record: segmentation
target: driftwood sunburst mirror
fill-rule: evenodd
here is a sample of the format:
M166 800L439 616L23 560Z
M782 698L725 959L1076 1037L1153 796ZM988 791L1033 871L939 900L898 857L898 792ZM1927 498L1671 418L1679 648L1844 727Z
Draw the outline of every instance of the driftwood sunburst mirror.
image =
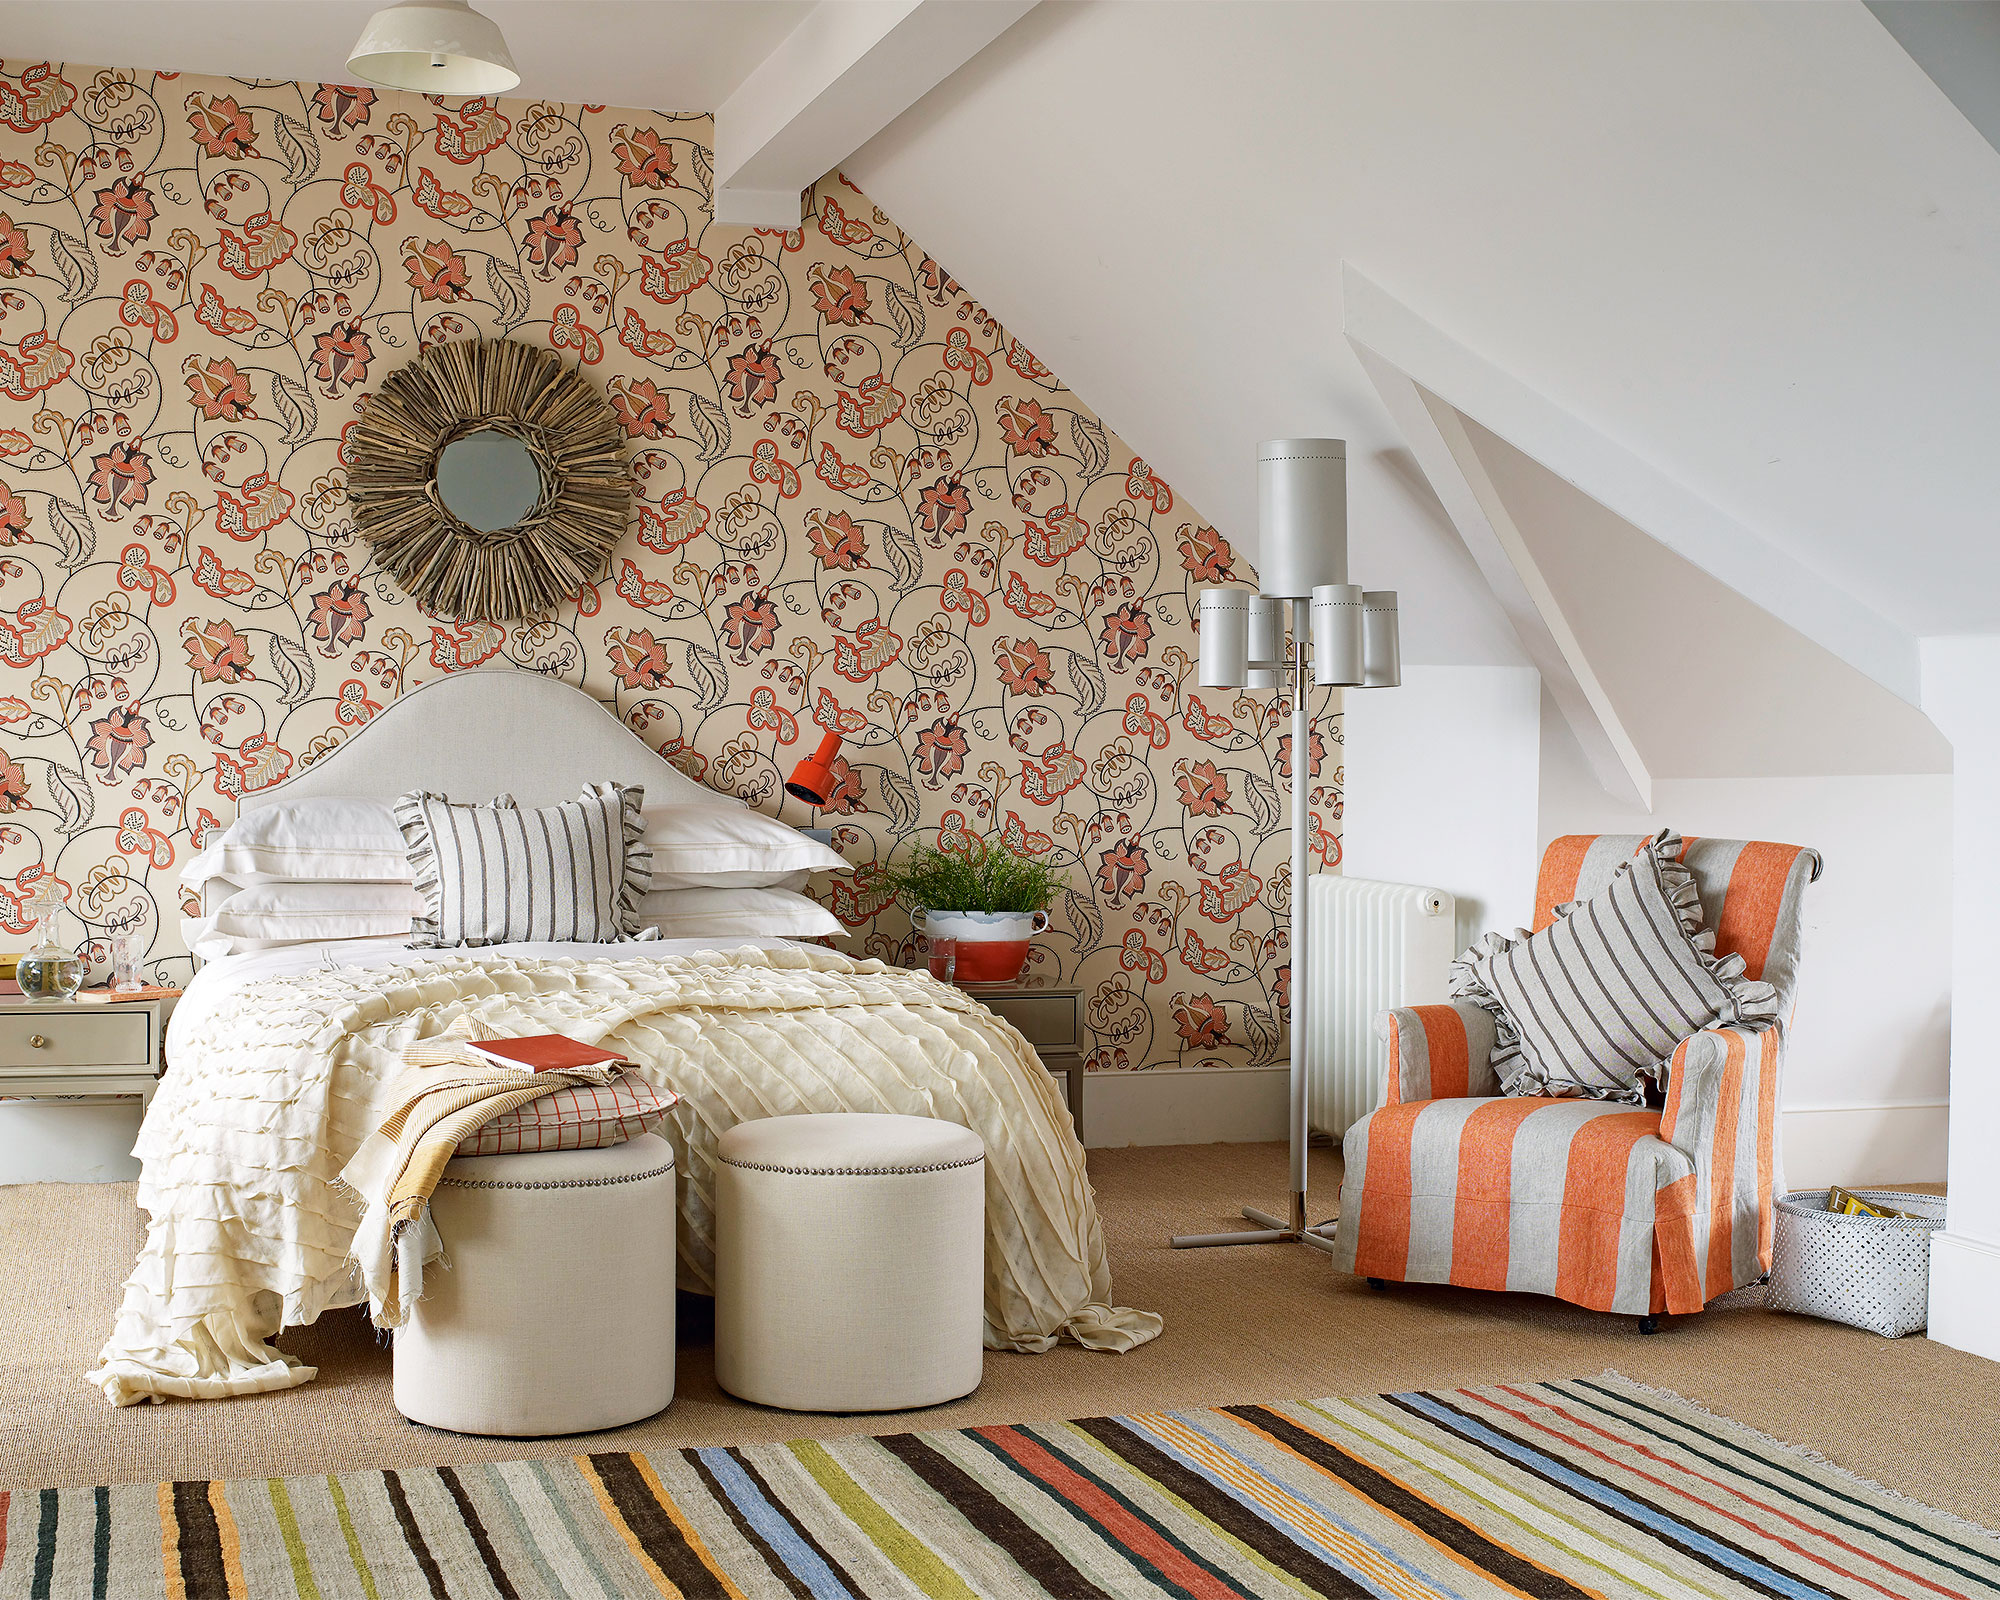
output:
M390 374L366 405L352 437L348 499L357 523L385 570L412 599L436 614L464 620L512 621L547 611L604 573L627 520L631 485L615 412L589 382L546 350L506 339L442 344Z

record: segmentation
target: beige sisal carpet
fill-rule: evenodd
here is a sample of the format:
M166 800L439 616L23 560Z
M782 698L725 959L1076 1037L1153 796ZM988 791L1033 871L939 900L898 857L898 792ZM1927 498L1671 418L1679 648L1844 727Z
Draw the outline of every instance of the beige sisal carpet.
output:
M1090 1162L1108 1232L1118 1300L1165 1314L1163 1338L1125 1357L1065 1349L1046 1356L987 1355L985 1384L969 1400L909 1417L810 1417L744 1406L716 1390L704 1329L684 1326L675 1405L657 1419L611 1434L549 1441L478 1440L433 1432L402 1421L390 1402L390 1357L355 1310L285 1335L283 1347L321 1367L318 1381L282 1394L114 1411L82 1380L106 1334L140 1235L131 1185L0 1187L0 1229L11 1270L0 1279L0 1488L241 1477L783 1439L804 1435L956 1427L1326 1395L1564 1379L1615 1369L1644 1384L1666 1387L1925 1501L1993 1525L1999 1522L2000 1367L1914 1337L1900 1341L1762 1311L1753 1292L1643 1338L1631 1323L1538 1299L1416 1287L1374 1294L1301 1246L1169 1252L1167 1234L1224 1227L1240 1202L1278 1204L1284 1159L1275 1145L1093 1151ZM1336 1156L1316 1156L1319 1216L1330 1214L1339 1176Z

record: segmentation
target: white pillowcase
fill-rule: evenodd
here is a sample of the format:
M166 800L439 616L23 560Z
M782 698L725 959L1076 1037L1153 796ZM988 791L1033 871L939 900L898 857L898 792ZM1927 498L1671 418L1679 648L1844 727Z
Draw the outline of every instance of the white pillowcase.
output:
M240 884L271 880L409 882L412 877L406 845L389 802L351 797L323 797L276 803L243 814L215 843L189 861L181 876L182 885L197 894L211 879L226 878ZM851 867L837 852L750 808L718 798L715 804L644 806L644 842L653 848L653 889L802 887L814 871L846 871Z
M711 805L649 805L643 808L644 842L651 846L653 857L652 887L655 891L712 888L800 887L813 871L846 871L850 864L833 850L790 827L736 802Z
M205 917L181 919L188 948L203 959L289 944L368 938L409 940L414 920L427 910L427 900L409 883L264 881L240 886L225 880L211 880L210 896L220 901Z
M412 876L405 842L388 801L327 796L276 803L241 814L215 843L190 860L181 877L182 886L196 893L213 878L226 878L242 884L270 880L408 882Z
M640 901L640 921L666 938L819 937L845 933L845 927L828 909L801 893L771 888L724 888L708 887L649 893Z

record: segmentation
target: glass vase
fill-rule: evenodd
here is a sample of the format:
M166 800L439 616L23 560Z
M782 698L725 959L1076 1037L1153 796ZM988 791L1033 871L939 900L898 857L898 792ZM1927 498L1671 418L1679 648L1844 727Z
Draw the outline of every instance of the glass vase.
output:
M58 933L64 905L60 891L50 882L29 906L37 915L39 935L34 945L17 960L16 980L23 998L32 1003L56 1003L71 1000L83 984L87 966L81 956L58 940Z

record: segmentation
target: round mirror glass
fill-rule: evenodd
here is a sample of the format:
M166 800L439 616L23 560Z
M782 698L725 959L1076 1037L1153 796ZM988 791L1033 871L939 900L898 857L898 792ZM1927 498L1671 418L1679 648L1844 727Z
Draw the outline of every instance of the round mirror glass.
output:
M436 470L439 496L446 509L463 523L480 532L495 532L514 527L533 510L543 490L540 472L532 453L523 441L505 432L484 428L449 442L439 454Z

